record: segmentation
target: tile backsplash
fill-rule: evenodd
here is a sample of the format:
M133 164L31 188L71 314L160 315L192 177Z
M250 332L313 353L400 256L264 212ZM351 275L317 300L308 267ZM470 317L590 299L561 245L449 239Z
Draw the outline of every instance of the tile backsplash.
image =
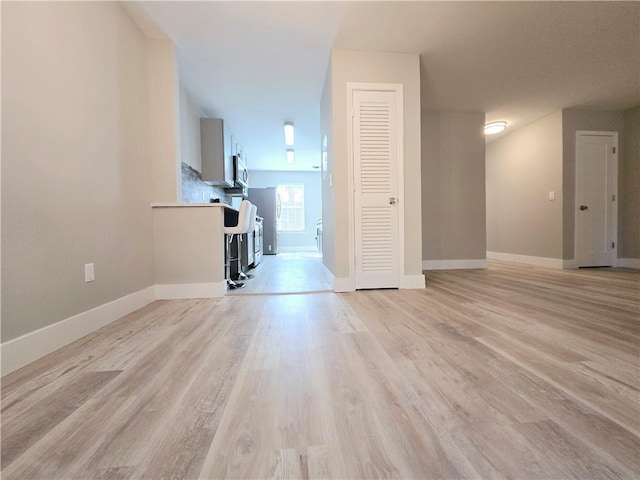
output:
M185 203L208 203L212 199L219 198L222 203L231 204L231 198L222 188L209 185L202 181L201 173L182 161L181 169L182 171L182 201Z

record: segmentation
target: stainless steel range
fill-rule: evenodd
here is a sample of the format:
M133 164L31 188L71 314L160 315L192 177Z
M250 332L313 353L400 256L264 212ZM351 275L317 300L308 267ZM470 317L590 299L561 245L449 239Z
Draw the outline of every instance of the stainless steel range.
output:
M254 252L253 265L256 266L260 263L263 253L264 227L264 221L262 217L257 217L256 219L254 247Z

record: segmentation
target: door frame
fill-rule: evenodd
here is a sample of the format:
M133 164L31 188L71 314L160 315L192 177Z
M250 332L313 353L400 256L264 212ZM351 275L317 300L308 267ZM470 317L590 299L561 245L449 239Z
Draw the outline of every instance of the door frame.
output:
M617 255L619 243L618 238L619 191L618 184L618 178L619 164L618 160L619 144L619 133L615 131L600 131L578 130L575 137L575 150L574 193L573 204L574 210L574 267L579 269L578 248L578 214L579 210L578 199L578 143L581 136L595 136L612 137L615 150L613 154L613 192L607 192L616 196L615 205L612 217L613 231L615 247L612 253L612 267L616 267L618 263Z
M398 219L398 260L399 264L398 275L398 288L405 288L405 254L404 197L404 98L403 84L387 83L347 82L347 172L348 200L347 205L348 229L349 291L356 291L355 231L355 206L354 135L353 122L354 118L353 101L353 92L358 91L378 91L395 93L398 101L396 103L398 124L397 125L398 140L397 145L397 177L398 181L397 190L397 202L399 206Z

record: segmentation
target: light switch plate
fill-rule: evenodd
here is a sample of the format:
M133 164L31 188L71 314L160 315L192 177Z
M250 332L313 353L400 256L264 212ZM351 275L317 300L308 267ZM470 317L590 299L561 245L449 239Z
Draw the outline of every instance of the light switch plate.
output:
M87 283L95 281L95 274L94 265L95 264L91 263L89 264L85 264L85 282Z

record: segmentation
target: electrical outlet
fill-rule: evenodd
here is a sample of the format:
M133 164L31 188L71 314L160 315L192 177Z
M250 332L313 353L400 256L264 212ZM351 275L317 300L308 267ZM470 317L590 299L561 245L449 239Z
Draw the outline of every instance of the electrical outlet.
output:
M555 199L555 191L550 191L548 194L548 198L550 201L554 201Z
M85 282L87 283L95 281L95 274L94 265L95 264L91 263L90 264L86 264L84 265L85 269Z

